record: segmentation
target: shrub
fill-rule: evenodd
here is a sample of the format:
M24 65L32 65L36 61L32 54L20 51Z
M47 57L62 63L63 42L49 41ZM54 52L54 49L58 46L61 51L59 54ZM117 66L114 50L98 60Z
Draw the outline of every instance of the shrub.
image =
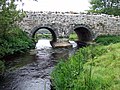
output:
M32 47L33 47L33 43L31 39L27 36L25 32L24 32L18 28L13 28L13 29L8 32L7 31L6 38L0 37L0 45L1 43L0 48L0 52L1 50L0 54L0 58L4 57L2 56L13 54L17 52L23 52Z

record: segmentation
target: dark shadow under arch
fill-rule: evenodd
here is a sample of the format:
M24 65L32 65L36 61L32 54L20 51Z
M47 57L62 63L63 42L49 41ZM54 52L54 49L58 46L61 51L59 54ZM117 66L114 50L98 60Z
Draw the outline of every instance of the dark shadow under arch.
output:
M56 34L55 33L51 28L47 27L37 27L33 29L32 32L32 38L34 39L36 32L41 29L46 29L50 31L52 35L52 41L50 42L56 42L57 40Z
M83 26L79 27L78 27L73 30L76 32L76 33L78 37L78 41L85 42L93 41L92 40L92 34L90 30L86 27L81 27Z

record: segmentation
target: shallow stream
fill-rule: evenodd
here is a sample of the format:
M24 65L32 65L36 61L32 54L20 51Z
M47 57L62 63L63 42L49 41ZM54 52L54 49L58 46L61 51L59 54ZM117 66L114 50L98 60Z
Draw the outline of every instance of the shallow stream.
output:
M7 69L10 69L5 73L4 77L0 83L0 90L51 90L50 74L54 68L54 67L62 58L66 59L70 56L74 54L76 50L76 43L75 43L72 41L69 42L72 43L73 47L74 48L63 48L53 49L50 44L49 41L50 40L39 40L37 44L36 43L36 48L35 50L31 50L30 52L23 55L18 56L11 58L8 59L6 63Z

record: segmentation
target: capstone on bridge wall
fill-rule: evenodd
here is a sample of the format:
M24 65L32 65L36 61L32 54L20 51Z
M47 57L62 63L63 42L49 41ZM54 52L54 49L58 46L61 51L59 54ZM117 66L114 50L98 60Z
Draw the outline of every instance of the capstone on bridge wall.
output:
M56 34L58 37L63 36L69 36L69 34L73 32L76 27L79 27L79 25L88 26L93 34L95 36L93 36L94 38L98 36L99 35L109 34L116 35L120 34L120 17L118 16L116 17L108 15L103 14L101 15L85 14L77 14L65 13L61 12L63 13L47 12L26 12L26 16L19 24L23 30L24 30L29 33L31 33L34 28L37 27L49 27L54 30Z

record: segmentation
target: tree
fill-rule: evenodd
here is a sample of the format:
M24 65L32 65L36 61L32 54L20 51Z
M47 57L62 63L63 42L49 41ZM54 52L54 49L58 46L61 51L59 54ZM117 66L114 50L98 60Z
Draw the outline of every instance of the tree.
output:
M22 10L18 10L18 12L16 9L15 0L1 0L0 3L0 35L4 37L5 39L7 32L16 26L15 22L16 24L16 20L17 21L23 17L23 11ZM18 1L20 0L16 0Z
M90 4L93 6L89 8L91 9L87 11L89 12L96 13L103 13L111 15L120 15L120 0L91 0L90 3Z

